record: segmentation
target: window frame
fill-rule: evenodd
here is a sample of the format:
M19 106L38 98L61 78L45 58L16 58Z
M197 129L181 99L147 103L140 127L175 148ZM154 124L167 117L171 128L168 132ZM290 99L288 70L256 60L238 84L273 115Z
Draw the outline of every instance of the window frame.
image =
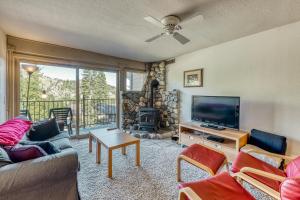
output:
M142 92L143 88L142 88L139 90L128 90L127 87L127 72L136 73L145 74L145 78L143 84L144 84L148 76L147 71L133 70L126 70L125 73L125 85L124 90L127 92Z

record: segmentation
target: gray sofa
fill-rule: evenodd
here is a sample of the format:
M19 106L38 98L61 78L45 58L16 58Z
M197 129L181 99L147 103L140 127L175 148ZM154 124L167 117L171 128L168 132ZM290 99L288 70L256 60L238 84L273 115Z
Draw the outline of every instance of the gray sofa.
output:
M72 147L70 143L68 133L62 133L58 135L46 140L51 142L62 151L62 152L22 162L10 164L4 164L0 165L0 199L11 200L33 200L37 199L42 200L79 200L80 198L77 185L77 173L79 169L78 155ZM26 135L20 143L30 143Z

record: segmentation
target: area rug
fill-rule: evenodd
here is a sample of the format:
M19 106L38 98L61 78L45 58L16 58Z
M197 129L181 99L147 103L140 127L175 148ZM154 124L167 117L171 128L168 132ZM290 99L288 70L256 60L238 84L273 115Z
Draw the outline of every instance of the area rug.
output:
M79 188L82 200L166 200L177 200L178 194L176 176L176 156L182 151L182 147L169 139L157 140L141 139L141 167L135 167L135 146L128 146L127 156L122 155L120 150L113 150L113 179L107 178L107 151L102 147L101 164L95 164L95 144L92 153L88 153L88 139L82 140L72 140L72 145L78 151L81 167L78 178L79 184ZM204 179L210 177L207 173L182 161L182 177L183 181L192 181ZM261 192L246 184L247 190L251 192L256 199L262 199L266 200L271 199Z

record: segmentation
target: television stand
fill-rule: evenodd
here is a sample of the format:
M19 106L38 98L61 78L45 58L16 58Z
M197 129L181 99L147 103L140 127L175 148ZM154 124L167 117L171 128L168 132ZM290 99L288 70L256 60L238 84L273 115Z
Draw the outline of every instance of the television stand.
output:
M210 128L200 126L200 123L192 122L181 122L179 125L179 144L189 146L196 143L200 144L209 148L216 149L216 150L224 152L229 162L232 162L236 157L239 152L240 148L247 144L248 133L242 131L230 129L226 128L222 130L218 130ZM221 143L217 141L212 141L211 139L214 135L223 139Z
M199 126L206 128L208 128L221 131L222 130L226 130L224 129L226 128L215 125L206 124L202 124Z

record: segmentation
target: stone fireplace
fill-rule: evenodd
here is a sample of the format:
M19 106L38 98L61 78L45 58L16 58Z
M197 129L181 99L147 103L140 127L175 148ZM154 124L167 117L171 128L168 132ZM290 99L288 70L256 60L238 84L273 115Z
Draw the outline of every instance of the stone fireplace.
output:
M178 134L179 112L179 97L180 95L178 90L166 91L166 62L161 62L159 63L153 63L148 66L147 73L147 78L144 84L142 91L127 91L122 93L122 128L129 131L139 137L151 138L155 138L157 139L169 137Z

